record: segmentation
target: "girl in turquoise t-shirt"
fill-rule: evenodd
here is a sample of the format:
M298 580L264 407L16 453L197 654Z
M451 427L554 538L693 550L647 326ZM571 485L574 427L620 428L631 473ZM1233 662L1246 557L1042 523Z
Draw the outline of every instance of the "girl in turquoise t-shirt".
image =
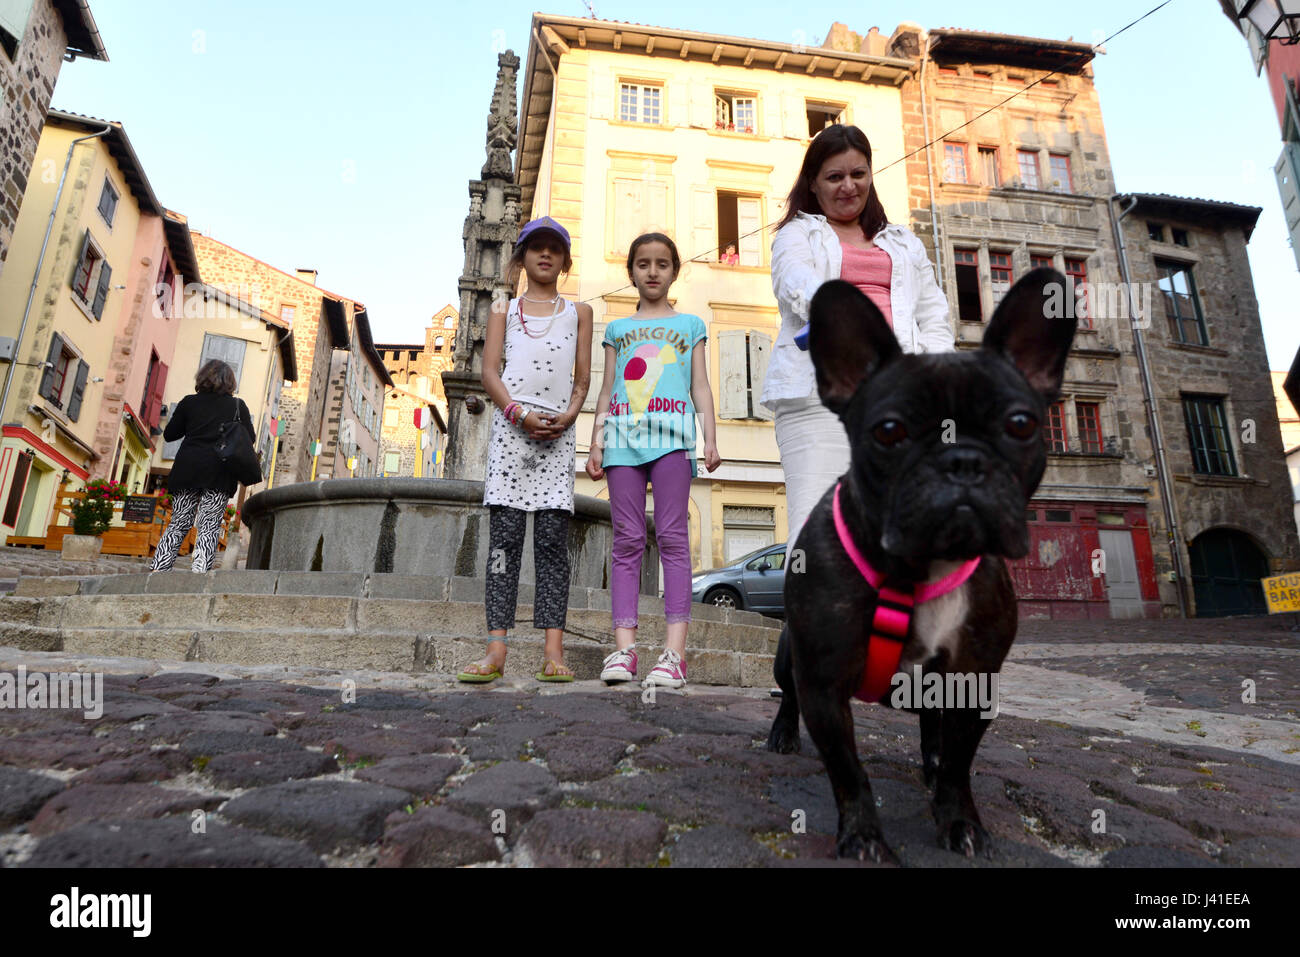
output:
M711 473L721 464L715 442L714 404L707 376L706 326L698 316L676 313L667 300L668 291L680 270L680 258L674 243L664 234L650 233L634 240L627 258L628 274L641 296L635 315L609 323L604 336L605 371L586 470L593 481L607 476L613 524L611 600L617 650L605 659L601 676L607 682L635 680L637 673L636 635L639 582L646 535L645 504L647 482L652 486L657 541L664 573L666 648L644 682L678 689L686 684L684 658L691 597L688 508L691 479L697 475L695 418L698 413L703 430L705 468Z

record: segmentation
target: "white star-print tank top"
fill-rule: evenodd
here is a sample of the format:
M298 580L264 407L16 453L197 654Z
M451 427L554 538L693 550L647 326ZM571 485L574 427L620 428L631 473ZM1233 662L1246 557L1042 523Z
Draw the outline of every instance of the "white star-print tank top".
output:
M527 406L541 408L553 412L563 412L568 406L572 394L577 342L577 313L575 304L563 298L557 303L558 313L554 316L526 316L521 313L521 300L515 297L509 304L506 323L502 380L511 398Z

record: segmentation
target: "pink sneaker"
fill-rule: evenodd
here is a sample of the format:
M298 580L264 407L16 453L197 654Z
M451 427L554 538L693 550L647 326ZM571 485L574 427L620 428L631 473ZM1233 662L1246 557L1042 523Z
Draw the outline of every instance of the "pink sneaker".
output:
M634 645L625 649L616 651L604 659L602 671L600 676L601 680L610 683L636 680L638 665L638 660Z
M656 664L643 683L647 685L656 685L676 689L682 688L686 684L684 660L675 652L667 648L659 658Z

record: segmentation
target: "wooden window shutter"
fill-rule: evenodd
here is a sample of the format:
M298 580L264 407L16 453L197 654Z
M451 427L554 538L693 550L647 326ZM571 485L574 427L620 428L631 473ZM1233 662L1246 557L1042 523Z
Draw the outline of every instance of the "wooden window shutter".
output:
M737 330L720 331L716 336L719 346L719 418L747 418L749 414L746 377L747 371L746 332Z
M592 70L588 78L591 113L592 118L608 119L612 108L615 81L612 74L604 70Z
M73 421L78 421L81 409L90 366L85 361L78 361L77 369L74 387L68 403L67 412L69 419Z
M751 416L759 419L771 421L774 414L760 404L759 399L763 390L772 340L770 336L758 331L750 331L749 336L749 367L751 406Z
M606 324L593 324L591 371L590 386L582 407L582 411L591 412L595 411L596 403L603 382L605 359L603 340Z
M74 290L78 290L78 278L83 270L90 242L90 231L87 229L83 235L83 239L70 280L70 284Z
M805 101L801 96L789 93L781 93L782 130L785 138L802 140L808 138L809 128Z
M157 428L159 424L163 397L168 371L168 365L158 360L156 371L152 381L144 418L146 426L151 429Z
M92 312L96 319L101 319L108 293L112 270L109 262L105 261L101 263L98 284L94 298Z
M46 362L48 366L43 373L38 393L44 398L54 400L53 387L57 365L62 355L63 339L56 332L53 336Z
M738 230L741 237L739 241L739 263L743 266L761 266L762 221L760 213L760 201L755 198L740 197L737 202Z
M690 125L693 127L711 129L714 124L714 95L711 89L692 86L689 95L689 105Z

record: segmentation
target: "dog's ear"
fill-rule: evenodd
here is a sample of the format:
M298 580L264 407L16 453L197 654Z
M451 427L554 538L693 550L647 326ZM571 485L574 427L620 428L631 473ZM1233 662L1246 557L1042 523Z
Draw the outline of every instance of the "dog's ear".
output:
M810 308L809 352L815 368L818 391L823 404L838 414L844 409L863 379L885 362L901 353L897 340L879 309L856 287L842 279L825 282L813 297Z
M1059 392L1069 351L1075 334L1077 320L1073 306L1073 286L1064 275L1048 267L1040 267L1027 274L1009 290L996 310L983 338L983 348L1000 352L1018 368L1032 386L1050 403Z

